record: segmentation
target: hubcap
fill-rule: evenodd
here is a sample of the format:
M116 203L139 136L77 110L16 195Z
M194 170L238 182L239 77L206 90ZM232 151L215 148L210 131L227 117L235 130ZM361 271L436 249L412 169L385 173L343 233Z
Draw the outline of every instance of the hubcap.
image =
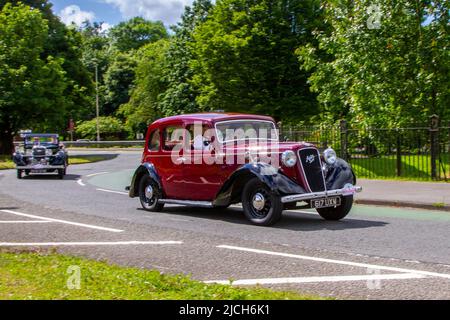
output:
M152 186L150 185L148 185L145 190L145 195L148 200L151 200L153 197L154 192Z
M264 195L260 194L262 193L257 193L253 198L253 199L252 203L254 208L258 211L262 211L264 209L266 202Z

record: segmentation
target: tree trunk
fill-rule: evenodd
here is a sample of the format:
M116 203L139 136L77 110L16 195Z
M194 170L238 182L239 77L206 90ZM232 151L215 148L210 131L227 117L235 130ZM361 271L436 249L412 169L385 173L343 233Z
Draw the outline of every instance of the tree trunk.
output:
M0 130L1 135L0 138L0 155L12 155L14 151L13 137L12 133L8 130Z

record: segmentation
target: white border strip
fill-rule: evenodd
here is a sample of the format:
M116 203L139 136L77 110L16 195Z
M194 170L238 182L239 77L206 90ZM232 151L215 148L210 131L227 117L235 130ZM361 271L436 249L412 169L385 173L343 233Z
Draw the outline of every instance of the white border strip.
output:
M122 242L46 242L38 243L40 242L34 243L0 243L0 247L43 247L64 246L116 246L139 245L171 245L184 244L180 241L124 241Z
M90 174L85 177L92 177L102 175L110 173L108 172L100 172L98 173Z
M85 187L87 185L83 183L82 179L78 179L77 181L77 185L78 184L81 186Z
M117 233L124 232L124 230L109 228L92 225L74 222L63 220L44 217L40 216L32 215L14 211L8 210L0 210L0 212L2 212L12 214L19 216L26 217L34 219L38 219L50 222L55 222L87 228L99 230L113 232Z
M417 274L402 273L400 274L391 274L369 275L361 275L339 276L298 277L288 278L274 278L252 279L232 281L228 280L214 281L206 281L207 284L218 284L238 286L247 285L265 285L288 284L314 283L331 282L345 282L356 281L391 280L418 279L426 278L425 276Z
M0 221L0 224L41 224L52 223L52 221L38 220L40 221Z
M438 277L450 279L450 274L438 273L426 271L416 270L394 267L383 266L363 263L359 263L347 261L322 258L307 256L285 253L262 250L241 247L222 245L217 248L234 250L244 252L250 252L258 254L262 254L274 256L278 256L297 259L326 263L329 263L357 267L396 272L412 274L416 274L425 276Z
M97 189L95 190L108 193L117 194L124 195L128 196L130 194L123 192L110 190L104 189Z

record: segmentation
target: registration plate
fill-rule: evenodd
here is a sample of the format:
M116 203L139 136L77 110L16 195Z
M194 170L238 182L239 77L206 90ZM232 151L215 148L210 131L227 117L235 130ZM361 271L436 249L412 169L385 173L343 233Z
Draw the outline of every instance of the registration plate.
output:
M311 201L311 207L316 209L323 208L333 207L337 207L341 205L341 198L339 197L334 197L330 198L316 199Z

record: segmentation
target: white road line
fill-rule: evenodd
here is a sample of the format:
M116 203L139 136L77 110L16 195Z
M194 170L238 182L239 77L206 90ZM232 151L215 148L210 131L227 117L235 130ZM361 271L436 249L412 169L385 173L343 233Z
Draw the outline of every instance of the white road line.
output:
M43 220L51 222L56 222L71 225L87 228L99 230L112 232L119 233L124 231L124 230L109 228L103 227L87 224L80 223L63 220L33 215L23 213L9 210L0 210L1 212L8 213L16 215L30 218Z
M100 175L108 174L110 172L99 172L101 173L96 173L87 175L86 177L92 177Z
M303 277L281 278L271 278L255 279L251 279L232 281L228 280L212 281L207 281L204 283L231 285L239 286L240 285L263 285L286 284L312 283L331 282L342 282L357 281L390 280L419 279L426 278L425 276L417 274L402 273L400 274L391 274L369 275L336 276Z
M78 183L79 185L84 187L85 186L87 185L83 183L82 179L78 179L77 181L77 185Z
M0 224L39 224L52 223L52 221L47 221L41 220L39 221L0 221Z
M408 269L402 268L377 265L363 263L359 263L341 260L330 259L307 256L285 253L277 252L255 249L232 246L222 245L217 247L220 248L227 249L245 252L250 252L258 254L263 254L267 255L284 257L319 262L336 264L357 267L396 272L405 273L411 274L411 273L425 276L438 277L450 279L450 274L438 273L426 271Z
M129 194L125 192L113 191L114 190L99 189L95 189L98 191L109 193L124 195L127 195L128 197Z
M172 245L183 244L183 241L124 241L120 242L51 242L45 243L47 242L38 243L40 242L34 243L0 243L0 247L42 247L65 246L116 246L139 245Z

